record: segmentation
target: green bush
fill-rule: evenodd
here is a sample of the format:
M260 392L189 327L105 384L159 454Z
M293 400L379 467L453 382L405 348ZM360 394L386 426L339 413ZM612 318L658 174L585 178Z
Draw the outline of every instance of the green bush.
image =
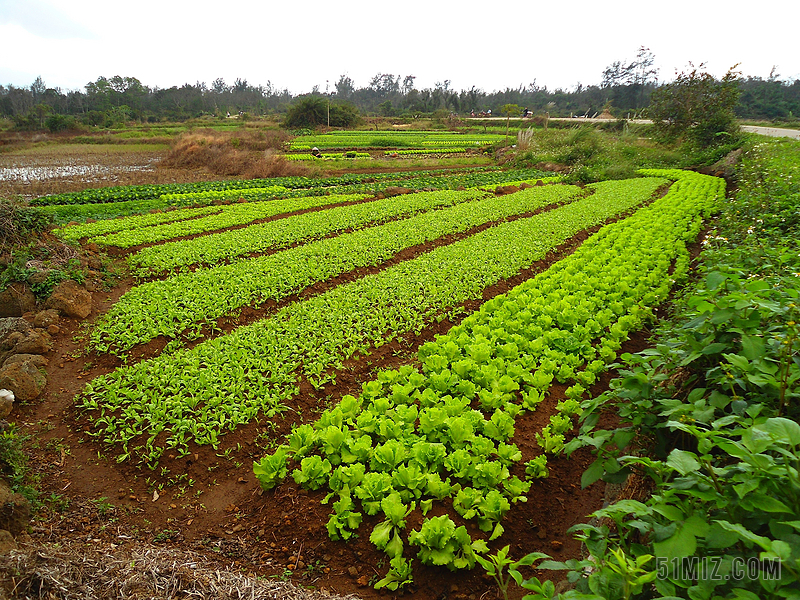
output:
M292 129L305 128L312 128L329 124L333 127L351 127L358 121L358 111L354 105L342 102L331 102L325 97L308 97L300 100L291 106L284 121L284 127Z
M0 199L0 245L20 245L29 239L33 234L43 231L52 221L52 217L39 209L27 206L11 201Z
M738 130L734 111L739 98L738 73L730 69L721 80L717 80L710 74L701 70L702 65L688 73L680 73L674 82L660 87L653 92L648 110L648 117L653 120L656 133L664 141L670 143L681 139L701 148L729 143Z
M77 122L73 116L57 114L50 114L45 120L45 125L48 130L53 133L63 131L72 130L77 128Z
M18 434L15 424L7 425L0 433L0 472L13 491L22 495L35 507L38 505L38 492L32 484L28 463L28 458L22 448L23 438Z

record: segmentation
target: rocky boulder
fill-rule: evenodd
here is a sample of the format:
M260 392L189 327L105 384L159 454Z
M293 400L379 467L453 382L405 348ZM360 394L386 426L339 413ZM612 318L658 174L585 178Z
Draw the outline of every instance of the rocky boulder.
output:
M0 530L4 530L9 532L15 537L26 530L31 517L31 509L30 504L26 498L19 494L12 491L10 487L4 482L0 480Z
M24 318L6 318L0 320L0 367L4 368L13 363L29 363L35 368L46 367L49 361L41 355L50 351L52 346L52 340L48 332L42 329L34 329ZM37 389L41 387L39 383L31 387L28 377L22 377L22 381L28 381L27 385L22 383L22 390ZM20 373L15 373L11 376L16 382L20 376ZM23 395L28 395L33 392L23 391ZM10 387L1 384L0 387ZM39 377L34 378L38 382Z
M0 364L0 367L4 367L14 363L23 362L30 362L38 368L46 368L49 364L48 359L38 354L14 354L6 359L4 363Z
M43 391L47 383L46 375L37 367L33 360L24 360L17 362L11 362L0 368L0 387L9 390L14 394L15 398L24 401L33 400L39 397ZM0 523L0 529L4 528Z
M58 325L60 318L59 312L54 309L49 309L38 312L35 316L33 323L34 327L46 329L52 325Z
M36 310L36 299L28 284L18 283L11 283L5 290L0 291L0 317L18 317L27 312Z
M50 351L52 344L52 340L47 332L43 330L32 330L21 338L11 335L16 339L18 339L17 343L13 346L12 350L13 354L43 354Z
M16 333L26 334L32 330L30 323L25 319L18 317L11 317L7 318L0 318L0 348L5 349L10 349L14 344L7 346L6 341L11 334Z
M50 297L46 302L46 308L50 309L54 309L67 316L82 319L86 318L91 312L92 308L92 297L90 292L73 280L65 280L58 284L54 289Z

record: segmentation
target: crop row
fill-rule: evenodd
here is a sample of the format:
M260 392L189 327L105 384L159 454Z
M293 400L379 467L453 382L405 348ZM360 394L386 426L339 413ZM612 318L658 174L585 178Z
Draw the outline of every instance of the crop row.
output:
M523 501L533 478L547 476L546 455L559 453L564 447L564 434L572 428L570 417L580 411L579 401L617 352L630 331L637 329L669 292L675 279L685 276L690 262L686 244L697 237L705 218L721 205L725 182L708 176L661 171L657 173L679 179L666 196L625 220L605 227L572 254L540 275L491 300L444 335L419 348L420 366L380 372L375 380L363 384L360 397L344 396L338 405L324 412L315 423L296 426L277 450L254 464L254 472L264 488L269 490L287 477L292 459L294 481L309 489L328 488L327 502L336 497L327 527L330 538L347 540L358 532L364 514L386 517L373 528L369 539L390 558L388 574L375 585L393 590L413 580L411 562L402 556L405 543L417 547L417 556L423 564L446 566L451 569L471 568L488 549L485 539L473 539L465 527L457 527L448 514L423 519L420 529L407 532L406 519L418 504L424 517L435 503L448 502L463 519L474 519L490 541L503 535L501 521L513 503ZM572 383L547 426L536 437L544 454L526 463L526 481L510 476L510 467L523 458L514 441L516 416L539 405L554 380Z
M104 246L114 246L120 248L128 248L143 244L149 244L191 235L201 234L247 224L261 219L307 209L363 200L370 196L364 194L351 194L347 195L330 195L302 198L240 203L223 207L223 210L196 218L125 230L90 238L89 241Z
M51 216L54 223L60 226L64 226L72 222L84 222L89 219L96 220L109 220L117 218L143 214L154 211L161 211L172 208L158 198L149 198L151 199L132 200L104 203L82 204L53 204L36 207L41 211Z
M437 171L416 172L412 175L405 173L388 173L361 175L344 175L340 177L319 179L293 178L188 184L173 184L158 186L123 186L97 189L40 198L32 202L53 216L56 223L63 224L90 219L105 219L173 208L177 206L204 206L216 201L236 199L256 194L259 199L298 197L328 194L376 193L395 185L421 189L454 189L541 175L541 171L531 169L502 171L495 167L480 167L461 170L457 173ZM273 188L273 193L248 191Z
M406 333L421 331L430 320L448 313L467 300L478 298L486 287L519 272L574 235L646 200L646 194L626 193L625 183L608 182L621 192L614 196L598 193L536 216L500 224L460 241L335 288L310 299L288 305L270 318L236 329L233 333L202 343L190 350L181 350L114 371L90 382L81 398L97 438L122 447L121 461L132 454L153 466L167 447L181 454L188 453L188 441L218 446L220 435L262 414L269 418L286 409L284 403L297 394L300 376L316 387L333 380L347 359L358 357Z
M563 179L559 176L553 176L551 177L539 177L521 180L516 180L506 181L501 184L503 186L516 186L514 187L537 185L540 181L542 184L547 183L554 183ZM479 189L483 189L487 191L493 191L497 189L498 184L489 184L478 186Z
M228 190L238 190L279 186L291 189L321 188L354 184L385 179L390 180L406 178L407 174L385 173L387 174L345 174L337 177L319 178L310 178L297 176L246 180L230 180L206 182L105 187L41 197L31 201L31 205L50 205L103 203L138 200L157 199L166 194L178 194Z
M443 236L465 231L473 227L563 201L577 193L579 188L572 186L548 186L533 188L503 197L494 197L468 202L322 240L273 254L176 275L167 279L147 282L130 290L96 323L91 336L92 344L97 351L123 351L161 335L173 338L194 325L197 335L203 325L242 307L259 305L271 299L277 301L318 281L322 281L360 267L368 267L385 261L402 249L434 240Z
M456 189L470 187L522 177L531 177L541 175L541 171L530 169L508 171L469 169L462 172L451 173L429 172L417 172L413 175L397 174L391 178L384 174L377 176L375 181L368 181L329 186L315 186L305 189L297 188L290 190L270 192L268 188L252 188L248 190L229 189L222 192L200 192L181 194L166 194L160 198L170 205L204 205L216 200L229 200L235 198L252 198L265 199L283 197L303 197L312 195L358 193L378 193L390 187L400 185L404 187L420 189Z
M222 190L208 190L199 192L162 194L159 198L163 201L173 205L184 205L197 203L198 200L209 201L221 201L242 199L249 200L260 200L269 199L280 196L289 192L289 188L277 185L270 186L243 188L237 188Z
M347 159L372 159L371 155L367 152L363 152L347 151L349 152L337 153L322 153L319 157L309 153L286 154L285 157L288 160L317 160L324 159L328 160Z
M468 148L461 146L457 146L445 148L436 146L436 147L417 149L413 149L393 150L391 153L399 156L425 154L446 153L450 154L455 153L461 153L466 152Z
M364 226L369 223L377 223L421 211L472 200L485 193L477 190L410 194L298 215L251 226L241 229L216 233L192 239L170 242L157 246L147 247L130 256L129 262L139 276L144 276L198 264L212 264L254 253L264 252L284 247L297 242L319 238L331 233Z
M94 222L67 226L54 230L55 235L68 242L75 242L81 239L101 236L126 230L134 230L147 227L151 227L221 212L224 208L217 206L200 207L139 215L133 215L123 219L107 219Z

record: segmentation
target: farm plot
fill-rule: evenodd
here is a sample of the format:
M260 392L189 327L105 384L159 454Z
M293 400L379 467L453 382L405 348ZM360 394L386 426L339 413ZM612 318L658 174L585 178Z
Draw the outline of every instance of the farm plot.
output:
M469 201L484 193L476 190L413 194L383 199L361 204L331 208L325 211L308 213L252 226L243 229L216 233L186 240L181 240L144 248L129 257L129 262L135 273L140 276L153 275L173 270L185 269L193 265L210 264L284 247L294 243L317 238L333 233L363 226L369 223L377 223L422 211Z
M278 301L318 281L323 281L355 269L380 264L401 250L504 218L532 211L547 205L569 199L580 191L573 186L549 186L529 189L509 196L479 199L334 237L313 242L267 256L236 261L230 264L198 269L192 272L142 284L126 294L96 323L91 336L93 347L102 352L112 348L123 351L161 335L173 338L192 327L198 334L203 325L245 306L257 306L269 300Z
M114 246L120 248L126 248L201 233L247 224L254 221L277 215L334 204L362 200L368 196L364 194L322 196L303 199L277 200L269 202L251 202L240 205L207 207L147 215L124 220L108 220L73 226L60 230L56 230L56 234L68 241L75 241L84 238L89 242L104 246Z
M459 596L487 590L478 572L464 573L511 543L513 557L563 546L563 559L578 556L578 544L563 534L567 525L599 506L601 490L578 490L579 473L593 461L583 449L564 459L586 389L603 387L604 370L687 268L686 248L704 216L719 203L720 181L698 175L656 171L634 180L587 186L542 185L498 197L497 185L520 186L541 174L482 170L448 176L437 173L415 175L416 187L475 187L468 191L409 194L344 206L321 206L306 214L269 217L271 223L239 224L237 231L199 230L194 240L155 240L149 251L234 233L247 240L247 230L277 223L265 246L169 267L133 269L145 280L112 305L110 297L87 333L92 351L70 370L83 382L70 381L68 418L53 435L94 437L74 449L76 467L97 464L97 476L85 468L80 493L87 498L111 498L122 521L170 543L196 543L227 557L233 545L258 575L290 575L298 581L375 596L367 584L433 599L460 585ZM284 201L276 199L238 205L199 206L90 226L77 240L216 218L241 206ZM327 224L301 220L366 206L383 210ZM378 178L352 186L385 185ZM290 189L293 195L321 188ZM310 578L303 563L315 566Z
M560 208L497 225L449 245L443 246L303 301L290 304L270 317L193 347L121 368L90 382L81 399L95 437L117 449L119 460L133 459L154 466L167 448L181 455L189 453L189 443L220 445L222 436L260 415L269 418L284 412L304 380L318 387L334 379L346 360L360 356L408 332L418 332L432 320L451 313L467 300L479 298L486 287L519 272L580 231L597 225L646 201L665 180L655 178L597 184L594 193ZM464 202L479 192L449 192ZM330 214L339 209L332 208L318 214ZM406 203L416 199L402 196Z
M496 134L470 134L446 132L416 131L368 131L360 132L344 131L324 134L300 136L293 140L289 150L307 151L317 147L322 150L344 148L414 148L420 149L431 148L441 149L446 148L460 148L469 147L476 148L504 140L503 136Z
M504 536L503 519L515 503L524 502L532 480L548 476L547 456L560 453L586 390L615 357L628 333L640 327L689 267L687 243L697 238L704 219L718 208L724 196L724 182L707 176L658 171L677 180L667 195L623 221L605 227L573 253L542 274L489 301L446 334L419 348L419 365L381 372L357 396L345 395L337 406L325 411L317 421L295 427L283 445L253 466L264 490L270 490L291 474L296 483L310 490L327 489L326 502L335 499L326 528L331 540L348 540L362 531L362 522L375 515L369 541L388 558L388 569L374 587L396 590L413 582L415 562L457 570L490 565L489 544ZM537 438L542 453L525 462L524 479L510 473L523 454L514 442L515 420L539 406L554 381L571 385ZM475 523L481 534L456 523L453 517ZM542 552L529 555L527 565L546 556ZM408 526L412 515L420 527Z
M542 178L544 172L534 169L521 169L501 171L494 167L478 167L456 171L448 170L416 171L412 173L381 173L365 175L348 174L337 177L314 179L302 177L287 177L268 180L254 180L223 182L210 182L203 184L167 184L155 186L125 186L47 196L36 200L41 210L53 216L54 221L65 226L61 234L77 240L83 235L69 233L75 220L81 222L91 218L109 220L105 225L97 226L97 235L119 230L109 224L111 218L167 210L171 214L155 219L151 224L182 218L172 210L178 207L205 207L212 204L230 203L242 200L268 200L328 195L365 194L378 194L392 187L401 186L412 189L460 189L485 185L499 185L514 180L527 180Z

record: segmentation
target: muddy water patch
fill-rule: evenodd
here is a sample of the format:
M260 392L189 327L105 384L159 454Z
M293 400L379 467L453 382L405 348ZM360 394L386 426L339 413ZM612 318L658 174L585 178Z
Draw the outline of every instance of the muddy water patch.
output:
M138 171L143 172L151 172L155 170L157 160L153 159L144 164L136 165L112 166L93 164L62 164L40 165L13 165L0 167L0 181L23 183L31 183L54 179L79 177L88 182L105 180L122 172Z

